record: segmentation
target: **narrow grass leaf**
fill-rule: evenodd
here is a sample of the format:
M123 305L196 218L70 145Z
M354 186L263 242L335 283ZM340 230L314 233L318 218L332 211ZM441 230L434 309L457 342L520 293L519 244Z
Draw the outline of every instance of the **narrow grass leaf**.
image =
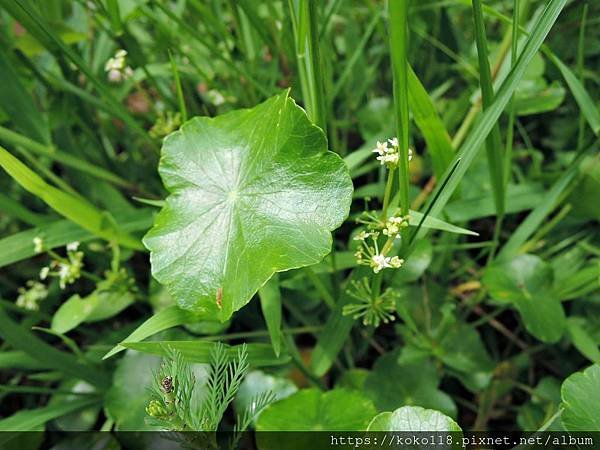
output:
M186 122L188 118L187 111L180 78L178 69L175 61L170 50L169 52L169 56L172 72L173 80L175 85L176 91L182 122Z
M30 152L47 157L65 166L75 169L99 179L105 180L119 186L129 188L133 187L131 183L110 171L102 168L95 164L90 163L75 156L57 149L52 146L43 144L4 127L0 126L0 139L9 144L22 147Z
M143 248L140 241L117 227L109 213L101 211L85 200L50 185L6 150L0 146L0 166L27 191L37 196L58 213L96 235L110 241L115 240L127 247L142 250Z
M0 420L0 432L28 432L39 428L49 421L99 403L102 401L97 397L86 398L84 398L63 402L40 408L28 410L21 410L9 417Z
M445 187L440 192L439 198L431 211L431 215L438 216L452 195L481 148L484 142L496 123L522 78L528 65L541 46L565 5L567 0L550 0L533 29L516 63L498 90L492 104L482 113L481 118L469 134L460 150L455 157L455 162L459 157L462 161ZM440 185L435 189L440 191Z
M600 112L589 94L577 77L551 49L546 45L542 45L541 50L560 71L583 114L590 127L596 135L600 135ZM483 8L484 13L492 16L509 25L512 25L512 19L491 7L484 5ZM465 6L471 6L472 0L457 0L451 3L456 3ZM534 31L530 32L523 27L520 27L519 32L530 36Z
M191 363L198 363L207 364L211 362L211 353L216 343L208 341L161 341L159 342L123 342L122 345L127 348L145 353L153 354L161 356L168 356L168 349L177 350ZM283 355L276 356L270 344L251 343L246 345L248 353L248 360L250 364L256 367L277 365L284 364L290 361L289 355ZM238 354L239 346L227 346L227 353L231 358L235 358Z
M67 220L58 220L39 225L35 228L23 231L0 239L0 268L13 263L32 257L36 255L33 241L34 237L41 237L44 241L45 248L50 249L63 246L74 241L84 242L94 239L95 235L72 222ZM114 215L120 228L125 232L133 232L147 230L153 223L153 211L148 209L140 209L133 211Z
M66 374L76 379L84 380L93 385L100 388L108 387L109 379L106 373L98 367L93 367L82 364L72 355L58 350L37 337L14 322L8 316L2 307L0 307L0 334L6 343L17 350L21 350L48 368L56 370Z
M409 112L408 89L408 63L407 58L408 36L408 0L405 1L390 1L388 5L390 38L390 53L392 63L394 108L396 123L396 128L400 150L400 155L398 168L400 201L401 215L409 214L409 181L410 177L408 165L409 161Z
M144 322L123 341L132 344L141 341L159 332L187 323L192 323L201 319L197 315L173 305L160 311L152 316ZM102 358L107 359L126 349L123 345L119 344L114 347Z
M555 207L561 195L567 187L579 172L579 164L587 151L580 151L578 156L572 161L568 169L561 175L548 192L541 203L533 210L511 235L509 239L498 254L498 259L508 259L513 257L518 254L519 250L532 235L536 232L543 221L552 211Z
M17 20L21 22L30 33L52 53L60 60L64 57L68 58L86 77L94 86L101 96L104 102L109 103L115 114L125 122L133 130L146 139L152 142L147 133L137 122L131 115L127 109L118 101L114 97L104 84L96 75L92 69L88 67L81 57L66 44L62 39L45 20L29 0L0 0L0 4Z
M0 97L2 101L0 108L6 112L14 126L23 132L34 137L38 140L44 142L49 142L50 138L48 124L41 112L37 108L28 92L24 88L5 48L0 47Z
M343 306L353 301L353 298L344 290L337 302L335 309L331 312L323 330L318 337L317 342L312 354L311 363L311 371L318 377L323 376L330 368L347 339L354 324L355 320L350 316L345 316L342 314ZM353 278L359 280L371 274L371 270L364 267L358 267L353 273Z
M484 112L489 108L494 98L493 85L488 53L481 0L473 0L473 14L475 26L475 32L476 42L479 64L479 75L482 97L482 104ZM486 142L486 150L490 177L497 213L500 219L504 214L505 204L504 162L502 156L500 129L498 124L496 123L487 137Z
M277 273L272 276L258 292L262 311L266 322L270 337L273 350L276 356L279 356L281 348L281 336L282 308L281 295L279 285L279 277Z
M600 112L592 99L577 77L555 54L547 52L547 56L555 65L559 69L579 107L582 113L586 119L590 127L596 136L600 136Z
M412 68L408 65L408 81L409 103L412 114L415 122L422 134L427 145L427 149L431 156L435 176L440 180L452 160L454 153L450 137L441 118L438 113L433 102Z

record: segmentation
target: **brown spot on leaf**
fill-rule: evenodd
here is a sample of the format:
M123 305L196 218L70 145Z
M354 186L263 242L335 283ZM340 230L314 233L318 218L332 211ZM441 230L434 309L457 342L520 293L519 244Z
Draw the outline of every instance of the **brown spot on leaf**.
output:
M222 302L223 288L221 287L219 287L216 292L216 302L217 306L219 309L220 311L222 308Z

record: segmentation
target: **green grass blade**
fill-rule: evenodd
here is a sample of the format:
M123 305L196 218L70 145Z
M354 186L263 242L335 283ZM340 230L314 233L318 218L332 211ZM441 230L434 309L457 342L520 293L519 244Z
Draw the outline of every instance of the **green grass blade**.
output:
M588 5L586 2L583 7L582 16L580 22L579 36L576 61L577 63L577 68L578 80L585 90L584 62L585 44L585 36L588 11ZM585 132L585 116L580 110L579 120L578 141L578 148L582 148L584 146Z
M11 416L0 420L0 432L28 432L37 429L49 421L77 411L95 404L100 404L101 400L97 397L84 398L62 402L53 405L35 409L19 411Z
M121 20L121 16L120 11L118 0L106 0L106 7L110 21L112 31L117 35L122 34L123 30L123 24Z
M353 53L346 64L341 74L335 83L331 94L329 98L329 102L332 103L344 86L350 76L355 71L355 66L361 56L364 55L364 50L382 16L383 10L380 9L376 11L368 25L359 43L355 48Z
M121 187L132 188L132 184L126 180L111 172L79 158L73 155L54 148L53 146L45 145L6 128L0 126L0 139L12 145L20 146L27 150L42 156L47 157L64 165L88 174L99 179L105 180Z
M0 334L6 343L17 350L21 350L42 364L49 368L59 371L77 379L82 379L99 388L106 388L109 384L109 376L99 368L81 364L73 355L58 350L44 341L38 338L11 320L1 306L0 308Z
M481 118L469 134L460 150L455 157L454 161L461 159L461 163L456 170L444 189L440 191L440 196L430 214L434 216L438 216L452 195L481 148L484 142L496 123L522 78L528 65L541 46L565 5L567 0L550 0L533 29L515 65L503 82L498 90L494 101L487 110L483 112ZM440 190L439 185L435 190ZM436 198L434 193L431 198Z
M138 342L159 332L187 323L192 323L201 319L197 315L173 305L160 311L152 316L144 322L123 341L129 344ZM102 359L107 359L126 349L123 345L119 344L112 348Z
M49 185L40 177L2 147L0 147L0 166L27 191L37 196L58 213L96 235L110 241L117 240L120 244L135 249L144 249L140 241L117 227L109 214L101 211L83 199Z
M26 20L26 27L39 41L45 45L47 49L60 59L64 56L70 60L86 77L94 86L101 95L102 99L110 104L115 114L127 124L131 129L135 131L154 145L146 132L131 115L127 109L118 101L114 97L104 84L86 64L79 55L75 52L54 32L52 28L44 19L44 18L28 0L0 0L3 7L18 20Z
M554 184L545 196L543 201L534 209L512 234L510 238L503 247L498 255L498 259L507 259L515 256L521 247L538 229L544 220L552 211L555 207L561 195L569 185L579 172L579 164L589 148L579 152L578 156L571 162L569 167Z
M408 91L408 63L407 58L408 36L408 0L388 2L390 38L390 49L394 84L393 91L397 135L400 148L399 169L399 185L401 214L406 215L409 211L409 166L408 155L410 142L409 137L409 114Z
M507 190L509 182L511 178L511 171L513 147L514 135L514 129L516 116L515 101L514 94L513 94L509 103L508 122L507 126L503 173L504 179L504 183L505 195L508 195ZM518 54L518 46L520 19L519 20L520 4L519 0L513 0L513 13L512 24L511 47L511 57L510 61L511 65L511 69L514 68Z
M25 89L22 84L17 73L14 68L5 49L0 46L0 97L2 101L0 108L5 111L14 125L24 133L33 136L38 140L46 143L50 141L49 127L44 117L37 109L31 97Z
M32 257L36 255L33 243L35 237L43 238L45 248L50 249L63 246L71 242L77 241L84 242L94 239L95 235L68 220L59 220L39 225L35 228L23 231L0 239L0 268L13 263ZM150 228L153 222L153 211L148 208L115 215L119 228L126 232L144 231Z
M582 113L586 119L590 127L596 136L600 136L600 111L596 106L594 102L574 73L554 54L549 52L545 52L549 58L559 70L566 82Z
M278 274L274 274L272 278L258 291L261 307L269 333L273 350L276 356L279 356L281 348L281 333L282 311L281 295L279 287L279 279Z
M473 0L473 13L475 28L475 34L479 65L479 74L482 97L482 103L483 111L487 110L490 106L494 98L493 85L488 53L481 0ZM498 124L495 124L486 140L486 148L491 184L494 195L494 199L498 216L500 221L504 214L505 192L504 173L504 168L502 155L500 130Z
M427 145L427 149L431 156L434 172L437 179L441 179L453 158L454 154L454 150L451 143L451 139L441 118L438 113L432 100L409 64L408 69L408 81L409 105L415 122L422 134Z
M168 349L178 350L188 362L207 364L211 362L211 354L216 342L194 340L196 341L172 341L150 342L139 342L135 343L125 342L122 344L127 348L138 351L163 356L167 356ZM246 345L248 353L248 360L251 365L255 367L268 366L284 364L290 361L289 355L284 355L276 356L270 344L251 343ZM234 358L237 356L240 346L227 346L227 352L230 357Z
M309 0L289 0L289 7L293 25L299 76L302 89L304 104L308 115L312 122L326 131L327 127L327 117L321 71L321 63L319 53L319 45L317 19L317 2Z
M40 370L49 369L46 365L24 352L19 350L10 351L5 350L0 353L0 369L6 369L35 370Z
M465 228L457 226L428 215L427 212L423 213L411 210L410 213L409 225L412 226L417 227L413 233L417 233L420 228L428 228L457 234L474 236L478 236L480 234Z
M560 71L576 101L591 128L596 135L600 135L600 112L589 94L573 72L564 63L547 45L542 45L541 50ZM507 24L512 24L512 20L508 17L490 7L484 5L483 12L497 18ZM472 0L456 0L455 3L465 6L470 6ZM520 32L526 35L531 35L533 31L531 32L520 26Z
M182 121L182 123L186 122L188 118L186 105L180 80L179 73L176 63L170 50L169 55L173 78L175 85L178 102Z
M30 211L26 208L18 201L0 192L0 211L4 212L6 216L16 218L26 223L34 226L43 225L53 221L53 218L45 215L40 214ZM0 254L0 259L3 257Z

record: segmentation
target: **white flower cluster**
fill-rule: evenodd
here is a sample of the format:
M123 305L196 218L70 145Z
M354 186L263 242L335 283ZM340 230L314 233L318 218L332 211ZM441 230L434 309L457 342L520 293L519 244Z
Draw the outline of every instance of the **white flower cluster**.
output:
M389 257L382 254L376 254L371 257L370 265L373 269L373 273L378 273L382 270L388 268L400 268L404 261L397 256Z
M383 234L387 236L395 238L399 238L401 229L407 227L409 223L410 216L396 216L390 217L387 221L383 230Z
M16 301L16 306L27 310L34 311L39 310L39 302L45 299L48 294L46 287L40 282L30 280L26 282L27 289L20 287L18 290L19 294Z
M383 142L384 143L378 141L376 147L372 152L378 154L376 159L380 161L381 165L384 165L390 169L395 169L398 165L400 156L398 139L394 137ZM412 158L412 149L408 148L408 156L409 162ZM389 144L392 147L388 147Z
M34 252L37 254L42 253L44 249L44 242L42 238L42 237L37 236L33 238Z
M377 240L380 234L381 233L375 231L369 232L363 230L353 238L355 240L360 241L361 245L354 255L356 257L358 264L370 266L375 274L387 268L400 268L405 261L396 256L386 256L384 249L380 252ZM372 245L367 244L367 240L371 237Z
M71 284L81 277L81 271L83 267L83 261L84 253L78 250L79 246L79 242L72 242L66 245L67 254L67 258L63 258L55 255L56 259L51 262L49 266L43 267L40 271L39 276L41 280L45 280L50 276L56 276L59 280L59 285L61 289L65 289L67 284ZM35 240L39 238L34 238L34 244L37 248L38 244Z
M105 65L105 70L107 73L108 80L113 83L119 83L125 80L130 78L133 74L133 69L129 66L128 66L126 61L127 51L123 49L119 49L113 57L109 58Z

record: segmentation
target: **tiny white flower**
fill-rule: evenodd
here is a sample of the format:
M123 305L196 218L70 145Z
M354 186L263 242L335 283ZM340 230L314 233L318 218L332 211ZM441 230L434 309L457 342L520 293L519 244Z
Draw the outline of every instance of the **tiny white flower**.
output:
M118 70L109 70L108 73L107 77L110 82L114 83L118 83L122 81L123 79L122 73Z
M64 289L65 286L70 274L70 264L60 263L59 265L58 276L59 274L60 287Z
M46 266L47 267L44 267L40 270L39 277L41 280L45 280L47 278L50 271L50 268Z
M413 151L410 147L408 150L408 160L411 161L413 156Z
M39 253L43 252L44 244L43 240L41 237L37 236L33 238L34 250L35 253Z
M370 235L369 233L363 230L357 234L353 239L354 240L359 241L363 241L367 239Z
M389 144L393 146L394 147L399 147L398 140L395 136L394 138L388 139Z
M378 141L375 149L371 151L374 153L378 153L381 157L382 156L388 152L387 142L384 141L383 143Z
M78 248L81 242L75 241L74 242L68 243L66 247L66 250L69 251L77 251Z
M105 65L105 69L109 81L114 83L118 83L132 76L133 72L132 68L126 65L126 61L127 51L123 49L118 49L114 56L108 59Z
M374 273L378 273L383 269L391 267L390 262L391 258L385 256L381 254L376 254L371 257L371 266L373 269Z
M404 262L404 260L399 258L398 256L395 256L391 258L389 262L391 267L394 268L400 268Z

